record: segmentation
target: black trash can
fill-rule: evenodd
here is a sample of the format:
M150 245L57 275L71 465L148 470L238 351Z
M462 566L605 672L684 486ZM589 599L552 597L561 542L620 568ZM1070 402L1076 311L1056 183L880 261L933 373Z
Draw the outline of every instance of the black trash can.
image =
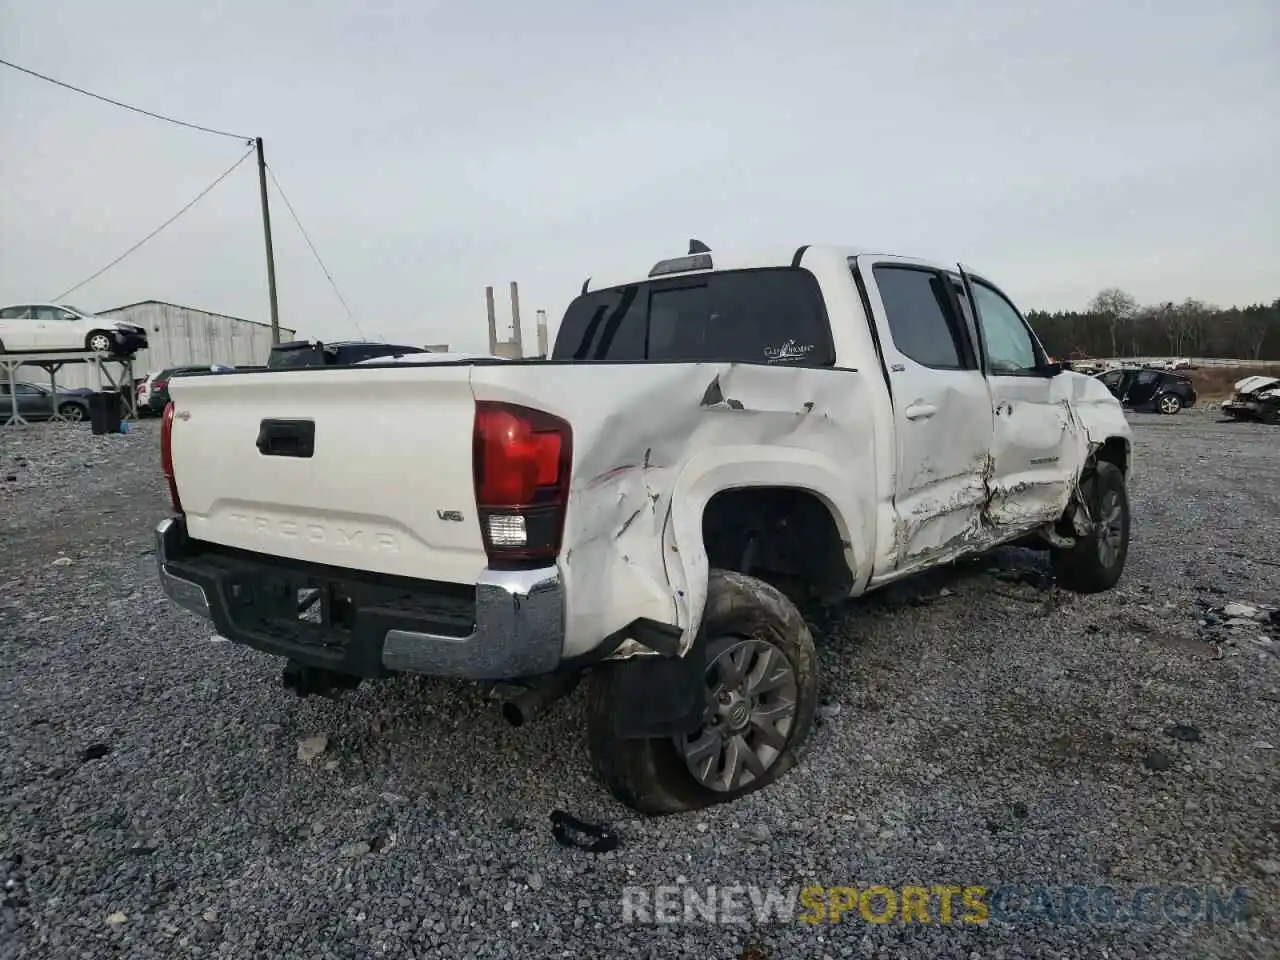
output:
M121 397L116 390L104 390L91 393L88 399L92 433L96 435L119 433L121 422Z

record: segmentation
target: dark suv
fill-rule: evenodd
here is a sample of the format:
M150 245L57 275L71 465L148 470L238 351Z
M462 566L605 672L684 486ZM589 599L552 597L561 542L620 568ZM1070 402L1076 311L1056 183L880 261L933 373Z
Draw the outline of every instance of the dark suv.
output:
M170 399L169 384L172 377L217 374L232 372L236 370L263 369L259 367L243 367L237 368L227 365L214 364L201 366L186 366L167 368L156 374L151 382L146 406L147 412L158 415L163 412Z
M1178 414L1183 408L1194 406L1198 398L1190 377L1172 372L1143 368L1129 368L1105 372L1097 377L1121 403L1124 407L1136 410L1153 410L1166 415Z
M272 347L267 364L269 369L309 367L333 365L345 366L380 357L392 358L406 355L432 352L422 347L392 344L372 341L352 341L325 343L305 340L282 343Z

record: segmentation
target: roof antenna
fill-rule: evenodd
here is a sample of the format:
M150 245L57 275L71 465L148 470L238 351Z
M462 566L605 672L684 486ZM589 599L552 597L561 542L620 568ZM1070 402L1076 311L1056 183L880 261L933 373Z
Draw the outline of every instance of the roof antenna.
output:
M580 292L585 295L588 291L588 286L591 278L589 277L584 280Z
M710 248L702 242L696 239L690 239L688 251L690 255L707 253L711 252Z

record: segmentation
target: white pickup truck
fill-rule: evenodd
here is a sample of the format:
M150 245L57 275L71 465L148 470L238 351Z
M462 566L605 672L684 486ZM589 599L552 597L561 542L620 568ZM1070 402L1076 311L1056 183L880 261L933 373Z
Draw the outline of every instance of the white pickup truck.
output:
M157 530L160 576L168 595L234 641L286 658L285 685L305 694L405 672L503 682L503 713L520 723L586 676L589 752L596 772L617 799L645 813L666 813L735 798L773 782L795 763L820 695L817 653L797 601L835 602L1002 543L1033 540L1050 549L1059 584L1078 591L1108 590L1122 574L1128 546L1131 432L1117 402L1101 383L1052 362L1018 310L994 284L961 266L813 245L750 257L714 252L695 241L688 256L659 262L646 276L584 290L568 307L548 361L391 362L177 379L163 420L162 456L174 512Z

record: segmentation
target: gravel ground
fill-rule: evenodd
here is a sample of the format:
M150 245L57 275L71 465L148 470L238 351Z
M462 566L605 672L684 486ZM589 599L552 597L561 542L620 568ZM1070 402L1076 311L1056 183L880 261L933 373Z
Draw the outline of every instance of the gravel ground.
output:
M588 775L575 696L529 727L509 729L477 686L407 679L367 685L339 701L295 698L279 689L279 662L217 639L205 623L167 604L155 583L150 528L165 513L154 421L120 437L92 437L87 427L39 426L0 435L0 881L0 957L728 957L1275 957L1280 949L1280 626L1220 613L1227 601L1280 605L1280 430L1218 422L1205 410L1174 417L1135 416L1138 461L1130 567L1119 590L1088 598L1042 590L1038 556L1011 549L866 599L820 625L826 704L804 760L782 783L738 803L690 815L644 821L613 802ZM624 924L624 885L802 885L1113 886L1120 901L1147 885L1248 890L1240 922L1075 922L1040 907L978 925L868 923L854 911L837 925L790 922ZM548 827L553 808L613 824L623 846L602 856L556 845Z

